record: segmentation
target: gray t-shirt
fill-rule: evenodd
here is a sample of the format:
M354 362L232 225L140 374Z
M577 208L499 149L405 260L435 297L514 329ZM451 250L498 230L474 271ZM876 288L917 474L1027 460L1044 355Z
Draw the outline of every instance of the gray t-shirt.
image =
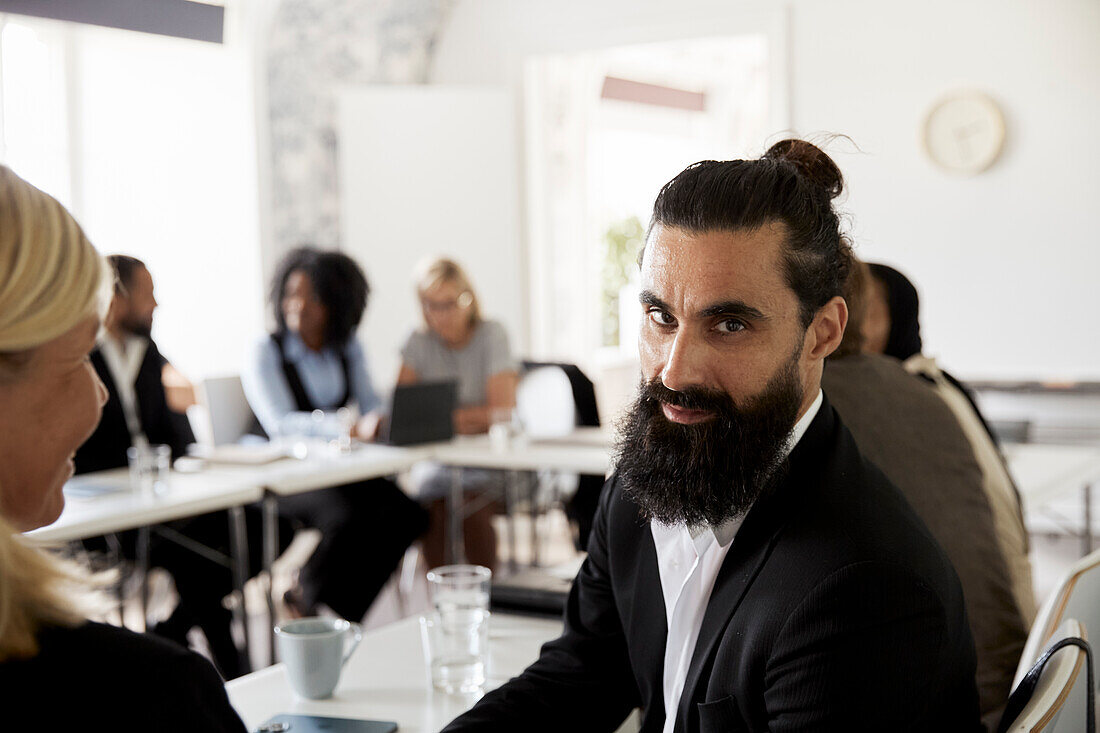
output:
M433 381L456 380L458 384L458 406L484 405L487 401L486 387L488 378L501 372L517 370L517 365L511 353L506 332L500 323L493 321L483 321L475 326L475 330L469 342L462 349L453 349L431 331L414 331L408 338L401 351L404 364L416 372L420 381L429 382Z

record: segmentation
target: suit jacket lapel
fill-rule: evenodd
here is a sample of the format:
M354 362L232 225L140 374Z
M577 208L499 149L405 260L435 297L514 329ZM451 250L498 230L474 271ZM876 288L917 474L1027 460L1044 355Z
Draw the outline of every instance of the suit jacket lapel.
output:
M826 397L809 428L791 454L786 464L786 473L772 492L755 503L735 537L717 577L700 629L677 712L677 731L687 731L691 712L704 693L717 644L751 584L768 558L798 500L798 494L806 490L809 477L808 469L820 464L820 454L833 430L835 422L834 412Z
M631 589L625 609L625 634L630 641L630 653L647 719L657 714L663 720L663 675L664 653L667 636L667 624L655 546L649 523L639 518L637 529L640 533L634 542L623 542L623 546L634 548L635 556L629 566L633 568L634 577L618 580L622 587Z

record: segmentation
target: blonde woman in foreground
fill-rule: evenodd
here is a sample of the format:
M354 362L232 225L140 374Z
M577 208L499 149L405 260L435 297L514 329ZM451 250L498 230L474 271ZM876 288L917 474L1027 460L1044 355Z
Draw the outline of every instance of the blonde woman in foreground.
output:
M76 730L88 727L118 731L245 731L213 667L201 656L164 641L85 620L78 599L88 596L89 583L77 570L32 547L17 534L55 522L65 504L61 488L73 472L73 453L95 428L108 394L87 358L95 343L106 269L72 216L55 200L0 165L0 589L0 686L4 701L0 716L8 730Z

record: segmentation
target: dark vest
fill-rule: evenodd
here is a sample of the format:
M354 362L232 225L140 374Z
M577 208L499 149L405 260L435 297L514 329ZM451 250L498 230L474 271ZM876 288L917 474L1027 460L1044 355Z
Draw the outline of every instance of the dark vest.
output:
M317 405L313 403L305 389L299 373L295 365L287 359L284 346L285 334L278 333L271 336L279 352L281 364L288 386L295 400L297 410L303 412L311 412L318 409L325 410L333 410L347 405L351 401L350 376L350 369L344 349L338 349L337 353L342 369L344 385L342 397L333 405Z

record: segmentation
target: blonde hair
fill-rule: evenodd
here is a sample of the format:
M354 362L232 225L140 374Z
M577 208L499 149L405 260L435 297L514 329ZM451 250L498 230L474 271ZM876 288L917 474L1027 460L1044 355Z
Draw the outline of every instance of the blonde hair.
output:
M456 285L461 294L469 294L470 298L469 310L470 316L470 326L479 323L482 319L478 297L464 269L456 261L443 257L434 257L423 260L417 267L415 279L418 294L422 294L426 291L441 284L448 283Z
M91 608L96 597L90 590L96 582L77 566L31 546L4 519L0 518L0 662L10 658L31 658L38 652L37 633L42 626L75 626L85 619L83 611Z
M20 356L62 335L102 307L105 301L107 268L77 222L59 202L20 178L8 167L0 165L0 374L13 361L18 365Z
M72 216L58 201L23 180L5 166L0 166L0 380L19 380L35 349L62 335L102 307L110 287L103 261ZM37 631L44 625L71 625L81 622L80 599L92 585L78 568L30 546L0 517L0 660L37 654Z

